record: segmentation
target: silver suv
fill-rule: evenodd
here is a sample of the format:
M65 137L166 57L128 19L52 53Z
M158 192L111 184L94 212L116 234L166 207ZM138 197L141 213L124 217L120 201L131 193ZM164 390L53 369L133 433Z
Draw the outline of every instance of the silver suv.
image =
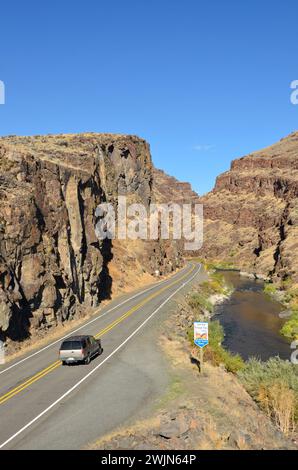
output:
M93 336L87 335L80 335L67 338L62 343L60 347L59 353L59 357L63 365L74 363L82 362L86 364L89 364L92 358L96 356L101 354L103 350L101 344L101 340L96 340Z

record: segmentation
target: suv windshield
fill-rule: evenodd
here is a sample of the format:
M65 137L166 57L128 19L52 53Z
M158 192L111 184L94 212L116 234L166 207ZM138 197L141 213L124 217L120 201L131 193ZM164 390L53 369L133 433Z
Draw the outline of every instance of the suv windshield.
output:
M82 349L82 343L79 341L66 341L62 343L61 350L73 350Z

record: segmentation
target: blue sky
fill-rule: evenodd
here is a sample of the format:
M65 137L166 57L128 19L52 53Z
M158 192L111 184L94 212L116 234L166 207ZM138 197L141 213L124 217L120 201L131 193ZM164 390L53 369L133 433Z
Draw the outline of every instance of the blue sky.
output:
M298 3L293 0L268 0L243 2L234 0L138 0L32 1L11 1L1 3L0 53L0 79L6 84L6 104L0 106L0 135L15 134L23 135L93 131L137 134L149 141L155 165L180 179L189 181L200 194L212 189L217 174L228 169L232 159L268 145L298 128L298 107L290 103L290 83L298 77Z

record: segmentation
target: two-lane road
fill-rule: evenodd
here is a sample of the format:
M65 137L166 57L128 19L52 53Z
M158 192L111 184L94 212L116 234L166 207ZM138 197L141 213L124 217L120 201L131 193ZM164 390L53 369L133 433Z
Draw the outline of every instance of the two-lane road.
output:
M57 359L59 345L62 338L38 350L0 368L0 449L77 449L129 419L151 394L154 395L155 379L166 386L166 379L158 376L158 371L150 370L150 357L154 368L154 361L159 360L157 351L150 351L150 339L141 343L145 332L149 330L154 318L166 310L170 300L180 291L187 288L199 276L204 277L199 264L189 263L185 268L171 278L112 302L104 308L92 319L68 334L91 334L102 339L103 353L88 365L63 367Z

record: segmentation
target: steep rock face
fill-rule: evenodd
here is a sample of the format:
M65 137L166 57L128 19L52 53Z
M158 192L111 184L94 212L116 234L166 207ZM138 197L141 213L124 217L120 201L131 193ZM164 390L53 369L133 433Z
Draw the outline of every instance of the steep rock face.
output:
M160 204L164 204L166 205L174 203L179 205L182 210L182 205L191 205L192 223L191 229L195 231L194 216L194 208L195 204L201 204L199 196L192 188L190 183L186 182L181 182L174 177L167 174L162 170L153 168L153 189L156 201ZM186 224L187 227L187 221L181 221L181 239L175 240L171 240L172 247L178 247L178 251L183 253L184 256L192 256L197 254L193 251L186 250L186 245L188 241L193 241L193 237L191 240L186 240L184 229ZM175 222L172 215L170 217L170 231L174 226Z
M154 191L159 202L200 203L204 205L204 239L203 248L197 253L185 252L186 255L197 255L203 258L227 262L243 270L282 279L289 276L298 283L298 132L294 132L279 142L265 149L235 160L231 163L231 169L217 178L215 188L209 193L201 197L193 191L188 183L182 183L160 170L154 169Z
M201 255L227 261L243 269L280 278L291 276L294 280L298 281L298 208L297 204L298 190L298 131L267 148L233 161L231 165L231 169L217 178L215 189L200 199L204 206L204 245Z
M196 202L199 196L196 192L192 190L190 183L186 182L182 182L178 180L174 177L167 174L162 170L153 168L153 187L156 200L160 203L168 203L173 202L182 204L185 203Z
M0 336L17 340L27 336L33 328L49 327L79 314L81 306L95 308L103 298L109 297L113 289L113 279L109 272L109 265L113 257L121 262L122 256L117 254L119 243L113 248L113 240L98 241L94 230L96 222L95 210L100 202L112 202L116 209L118 195L124 195L134 202L141 202L148 208L152 199L152 165L149 147L145 141L133 136L98 134L70 135L25 137L8 137L0 139L0 200ZM156 268L166 273L181 263L181 254L171 247L167 247L159 241L149 242L139 240L141 248L133 254L131 263L141 271L153 272Z

